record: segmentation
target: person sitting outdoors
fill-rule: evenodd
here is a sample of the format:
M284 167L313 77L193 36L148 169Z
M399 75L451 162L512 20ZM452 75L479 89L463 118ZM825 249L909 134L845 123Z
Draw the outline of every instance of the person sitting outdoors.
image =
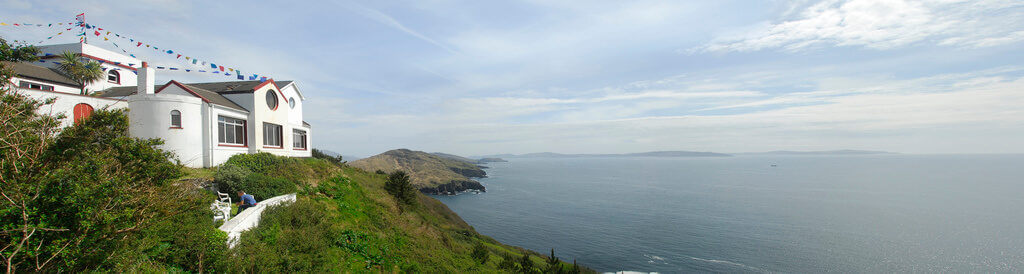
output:
M240 199L238 203L238 213L236 213L236 215L241 213L244 210L248 208L256 206L257 204L253 196L248 194L244 193L244 191L238 191L237 194L239 195Z

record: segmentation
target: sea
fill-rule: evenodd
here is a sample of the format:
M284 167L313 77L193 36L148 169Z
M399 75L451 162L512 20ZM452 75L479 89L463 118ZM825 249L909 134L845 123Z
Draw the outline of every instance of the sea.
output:
M846 156L751 156L676 158L512 158L509 162L488 164L488 178L479 179L488 188L486 193L437 197L481 233L504 243L548 254L552 248L560 260L579 263L602 272L632 271L671 273L713 272L746 273L786 272L805 273L838 272L1024 272L1024 155L894 155Z

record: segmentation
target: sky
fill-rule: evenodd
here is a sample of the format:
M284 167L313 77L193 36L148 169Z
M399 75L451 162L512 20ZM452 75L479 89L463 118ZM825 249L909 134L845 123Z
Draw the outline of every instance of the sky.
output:
M165 48L281 80L295 80L305 96L305 119L313 125L312 147L366 157L394 148L472 155L543 152L580 153L619 153L667 150L730 152L857 149L915 153L1024 153L1024 1L959 0L694 1L459 1L437 0L397 1L168 1L164 0L96 1L0 0L0 22L44 23L71 22L76 14L86 12L87 22ZM0 38L32 41L52 35L57 29L0 27ZM157 80L224 81L224 77L160 71ZM166 65L184 64L155 51L127 49L145 60ZM43 44L78 42L76 37L64 35ZM112 44L93 38L88 43L117 51Z

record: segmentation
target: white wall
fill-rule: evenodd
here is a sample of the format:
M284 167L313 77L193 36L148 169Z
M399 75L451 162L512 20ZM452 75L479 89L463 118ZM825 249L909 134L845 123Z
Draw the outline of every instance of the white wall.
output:
M130 127L129 130L132 136L142 138L159 138L165 141L162 149L172 152L183 165L190 167L204 167L203 132L207 130L204 128L202 104L201 99L193 96L187 96L168 94L142 94L128 97ZM181 128L171 128L170 114L173 109L181 112Z
M254 134L249 138L255 146L256 151L268 152L277 155L286 156L290 156L292 148L291 145L292 138L291 133L291 127L289 121L289 109L288 104L276 85L268 83L255 90L252 95L254 105L250 113L251 120L257 122L251 124ZM266 146L263 141L263 123L270 123L282 126L282 147L279 148ZM271 109L267 104L267 94L271 90L278 100L278 105L276 109Z
M301 127L303 120L303 100L298 92L297 87L294 82L284 87L280 87L285 97L290 101L295 101L295 107L289 107L289 121L292 125Z
M61 120L61 127L73 126L74 120L73 110L75 105L82 103L90 105L95 110L99 110L105 108L115 109L128 107L128 103L120 100L79 95L77 93L71 94L59 92L54 92L15 88L20 93L32 98L39 100L45 100L49 98L57 98L53 104L40 107L37 111L42 114L49 114L53 115L62 114L66 117Z

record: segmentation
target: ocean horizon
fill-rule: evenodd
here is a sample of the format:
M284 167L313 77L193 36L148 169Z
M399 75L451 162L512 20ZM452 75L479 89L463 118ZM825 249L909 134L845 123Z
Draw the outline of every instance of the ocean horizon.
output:
M508 162L488 164L488 177L480 180L487 188L487 193L437 197L481 233L503 242L547 254L552 247L562 260L575 261L599 271L696 272L1024 272L1024 237L1021 229L1024 225L1024 193L1023 155L889 155L811 156L742 155L710 158L608 157L568 158L511 158Z

